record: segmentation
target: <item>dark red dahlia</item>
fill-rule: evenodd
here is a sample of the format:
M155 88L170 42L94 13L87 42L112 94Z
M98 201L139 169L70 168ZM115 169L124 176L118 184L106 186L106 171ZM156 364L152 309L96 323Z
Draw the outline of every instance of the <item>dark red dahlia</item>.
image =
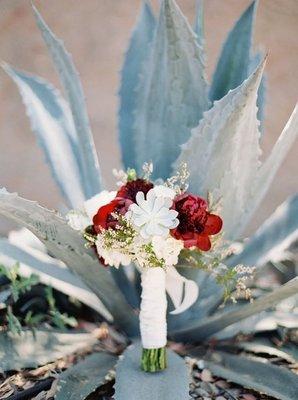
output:
M104 229L115 228L117 224L117 218L115 218L115 214L121 215L125 215L129 207L133 202L129 199L117 197L109 203L101 207L93 218L93 227L96 233L100 233Z
M150 182L143 179L135 179L137 180L130 181L128 182L119 189L117 193L117 197L119 197L131 200L132 202L136 202L136 194L141 191L142 192L146 195L149 191L149 190L153 188L153 184Z
M179 226L171 231L171 235L177 239L184 241L184 247L189 248L194 246L204 251L210 250L211 246L210 235L214 235L220 232L223 223L220 217L214 214L209 213L207 209L208 205L205 199L199 197L188 193L184 193L174 199L174 208L178 213Z

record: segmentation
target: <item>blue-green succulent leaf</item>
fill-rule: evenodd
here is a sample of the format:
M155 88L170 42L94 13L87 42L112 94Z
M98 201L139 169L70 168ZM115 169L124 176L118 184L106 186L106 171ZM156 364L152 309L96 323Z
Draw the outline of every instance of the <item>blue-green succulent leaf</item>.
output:
M256 116L257 112L256 102L258 89L265 64L264 60L252 75L238 87L230 92L220 100L215 102L212 108L205 113L197 128L193 129L191 137L187 143L182 146L181 153L175 164L177 169L181 162L187 162L190 175L190 190L206 198L208 191L213 193L215 199L221 199L222 215L224 223L223 229L226 238L232 239L239 238L239 231L243 230L244 216L247 212L248 202L252 199L248 194L251 189L251 185L255 181L258 169L260 152L259 141L260 134L258 129L259 123Z
M246 79L249 73L249 68L251 53L252 38L254 18L257 2L254 0L241 16L230 32L223 46L214 74L209 97L212 102L220 99L226 95L228 91L237 87Z
M264 72L258 91L258 95L257 104L258 110L257 117L260 122L260 127L261 133L263 133L264 127L265 108L266 98L266 86L267 78L266 80L266 75ZM257 67L261 62L264 57L262 53L258 51L252 59L249 66L249 74L251 74Z
M137 106L136 93L143 64L148 55L153 37L156 24L155 18L148 2L144 0L138 20L131 37L129 46L125 56L124 62L121 74L121 84L119 94L120 99L119 120L119 138L121 149L123 163L125 168L137 168L133 128L135 116L134 114Z
M54 330L33 330L23 330L20 335L14 335L9 332L0 332L0 370L2 374L4 371L19 370L29 368L36 368L41 365L45 365L58 359L82 350L87 347L94 345L97 341L96 337L90 333L65 332Z
M236 383L240 385L268 395L281 400L296 400L298 391L298 382L297 375L285 367L274 365L263 361L263 359L258 360L236 355L232 355L225 352L209 352L213 354L208 354L208 359L204 361L206 367L215 375Z
M85 197L89 198L101 191L101 175L93 138L90 128L82 86L77 72L72 60L71 56L66 50L62 41L57 38L46 24L35 7L33 6L34 13L36 18L37 24L40 30L51 55L55 66L59 74L60 80L65 91L72 114L78 140L80 164L81 172L84 178Z
M239 254L231 257L230 259L226 260L226 264L232 266L239 264L254 265L258 266L264 264L271 259L281 259L283 253L298 237L298 194L297 194L290 198L277 208L275 212L270 216L250 239L245 243L244 248Z
M19 269L21 276L28 276L31 274L35 274L39 276L39 281L44 284L49 285L57 290L80 301L98 312L107 319L111 320L112 316L103 305L98 298L83 282L78 276L74 274L60 261L51 257L44 253L35 249L18 247L18 246L11 243L8 239L0 238L0 251L1 261L4 255L5 257L5 264L8 268L18 262L20 266Z
M140 367L140 360L142 352L142 348L140 343L133 343L124 353L116 367L115 400L147 400L160 399L164 400L187 399L189 396L189 372L185 361L171 350L167 348L168 364L168 368L162 372L156 373L144 373Z
M84 360L79 362L65 371L59 374L58 380L57 391L55 395L55 400L84 400L100 386L105 383L105 378L108 373L115 365L117 361L117 357L111 354L102 352L98 352L87 356Z
M196 36L178 7L174 0L162 0L158 24L149 57L145 62L139 86L136 93L137 101L134 130L138 170L145 161L152 161L155 169L153 174L154 178L167 178L171 172L171 165L180 153L180 145L189 138L191 128L196 126L202 115L203 111L208 108L207 87L201 49L197 42Z
M188 326L173 333L171 336L174 340L187 342L194 341L200 341L213 336L213 335L227 327L237 322L245 319L251 316L273 307L284 299L296 295L298 288L298 276L285 284L275 289L271 292L257 299L252 303L241 306L243 307L238 307L234 310L226 312L214 314L213 316L200 320L193 320L192 324L188 324Z
M196 0L196 13L194 27L194 31L197 35L197 38L199 45L203 47L204 43L204 0Z
M53 211L47 209L42 207L35 202L19 197L16 193L9 193L4 189L0 189L0 214L22 225L28 229L43 242L50 254L56 258L64 262L73 272L77 274L92 291L97 295L114 318L115 322L127 333L132 336L138 334L138 323L136 315L126 301L124 297L114 281L108 269L101 267L98 258L92 249L87 249L83 237L75 231L68 225L66 220Z
M30 118L32 129L35 133L42 149L51 168L52 174L69 206L75 208L81 206L84 200L83 181L83 177L81 176L76 152L78 147L76 135L72 117L68 105L54 87L40 77L29 75L23 72L16 70L6 64L2 67L15 82L19 90L27 110L28 117Z
M126 300L133 308L138 309L139 309L140 305L140 297L134 284L130 280L127 275L124 266L120 266L122 267L117 269L112 267L111 272L113 277L118 286L122 292Z
M248 198L250 198L250 206L247 210L246 217L246 221L249 221L254 212L264 197L272 182L279 168L298 137L298 103L297 103L288 121L269 155L265 161L259 165L258 171L255 180L251 186L250 194L248 192Z

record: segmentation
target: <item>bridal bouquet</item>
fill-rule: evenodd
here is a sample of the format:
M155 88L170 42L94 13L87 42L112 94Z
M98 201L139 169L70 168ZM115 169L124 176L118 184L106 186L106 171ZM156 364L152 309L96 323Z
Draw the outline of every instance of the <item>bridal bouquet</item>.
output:
M222 312L221 307L228 298L234 300L239 294L250 297L246 284L252 270L246 265L253 265L260 269L269 260L284 260L285 250L297 237L298 195L289 198L249 239L245 241L247 226L268 190L277 171L298 135L298 106L294 111L269 155L262 158L263 111L265 86L263 74L267 57L251 50L253 23L257 2L253 2L244 12L227 37L210 84L206 79L205 50L203 30L202 7L198 6L194 27L190 25L174 0L161 0L159 16L153 14L149 1L144 0L123 64L119 94L119 141L124 171L116 172L119 184L115 191L108 191L102 177L86 108L82 86L71 56L34 7L36 21L58 71L65 97L46 80L4 64L3 68L18 86L34 131L65 201L62 215L0 188L0 214L29 229L41 242L38 250L33 245L21 246L10 238L0 240L0 252L34 271L40 271L43 282L90 307L121 331L133 345L125 351L116 368L115 398L132 400L183 399L189 397L189 373L183 360L168 349L168 371L157 376L142 373L137 362L142 351L141 369L152 373L166 368L166 340L192 345L228 338L257 331L268 316L278 328L280 319L266 310L297 293L298 279L294 278L269 292L263 290L253 291L254 303L240 302ZM218 352L214 346L201 357L208 367L214 366L214 374L243 385L243 376L248 387L279 398L296 399L295 386L279 384L293 379L284 368L239 354L238 342L234 344L230 355L226 350ZM117 361L114 357L109 367L105 353L98 353L98 366L107 372ZM139 351L139 330L143 349ZM282 378L275 382L271 373Z
M212 237L221 231L222 221L220 217L212 212L206 200L187 191L188 172L185 163L177 174L164 182L153 183L149 179L153 169L152 164L143 164L144 176L138 177L134 169L129 169L127 173L121 171L117 175L121 178L119 191L103 191L85 202L83 210L69 212L68 221L72 228L82 231L84 236L95 249L99 258L103 264L116 267L125 266L135 263L141 272L141 282L142 288L140 318L140 327L143 349L141 365L143 370L153 372L166 368L166 359L167 325L166 321L167 305L166 291L176 308L170 314L179 314L191 306L197 299L199 290L196 282L187 280L175 270L181 251L197 252L208 251L212 248ZM182 302L183 283L187 282L185 295Z

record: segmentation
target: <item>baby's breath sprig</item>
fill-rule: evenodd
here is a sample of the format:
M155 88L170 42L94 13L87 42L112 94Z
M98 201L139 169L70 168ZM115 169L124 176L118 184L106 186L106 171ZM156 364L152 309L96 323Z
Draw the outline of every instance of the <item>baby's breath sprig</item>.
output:
M219 214L222 208L222 197L220 197L216 199L214 199L214 196L212 192L208 190L207 195L208 210L210 213Z
M153 172L153 163L151 162L148 162L144 163L142 167L143 173L143 179L149 181L151 176Z
M166 184L167 186L176 191L177 194L181 194L187 191L189 186L188 181L190 174L188 170L188 168L187 163L183 162L184 163L181 163L175 175L167 179Z
M222 263L226 256L226 252L217 251L212 254L208 254L204 253L199 250L193 250L185 249L180 253L179 262L179 267L187 266L203 270L212 275L216 281L223 289L223 299L225 304L229 299L236 303L238 298L243 297L247 299L251 299L251 292L247 285L248 281L252 279L256 267L251 267L242 265L238 265L232 268L230 268Z
M143 266L146 267L159 267L164 268L165 266L165 261L162 257L161 259L157 258L157 257L153 249L152 243L150 243L143 245L142 248L144 256L143 255L144 262Z

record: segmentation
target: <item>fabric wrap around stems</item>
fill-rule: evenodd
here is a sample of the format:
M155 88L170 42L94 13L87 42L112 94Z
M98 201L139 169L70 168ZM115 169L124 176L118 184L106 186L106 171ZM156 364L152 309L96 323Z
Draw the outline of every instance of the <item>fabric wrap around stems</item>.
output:
M167 330L166 313L167 309L166 286L166 273L164 269L160 267L151 267L142 269L141 280L142 290L140 316L140 327L143 349L157 349L166 346L167 340Z

